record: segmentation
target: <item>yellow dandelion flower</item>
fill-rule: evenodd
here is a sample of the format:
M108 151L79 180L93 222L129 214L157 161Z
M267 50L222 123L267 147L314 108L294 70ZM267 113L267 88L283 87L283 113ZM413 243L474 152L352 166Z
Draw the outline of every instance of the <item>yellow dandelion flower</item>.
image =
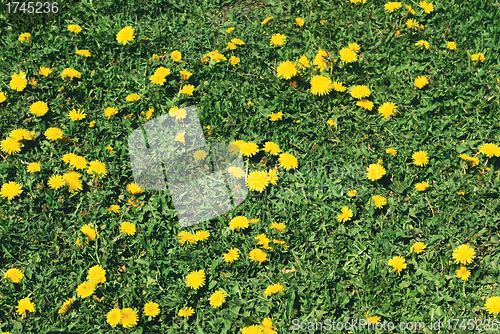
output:
M352 87L349 92L352 97L357 99L361 99L369 96L371 93L370 89L365 85L357 85L353 87Z
M128 192L133 195L138 195L144 192L144 188L143 190L139 185L135 183L130 183L132 184L128 184L126 188L127 192Z
M428 158L427 152L423 151L417 151L412 155L413 163L418 166L425 166L427 165L429 161L429 156Z
M380 209L381 208L385 205L387 204L387 200L385 197L378 195L376 195L372 197L372 200L376 209Z
M131 93L133 94L129 94L126 98L126 101L129 102L140 100L141 98L138 94L134 93Z
M81 33L82 29L79 25L75 24L76 25L68 25L67 29L69 30L67 31L73 32L75 34Z
M99 237L99 235L97 233L96 228L94 228L94 224L87 224L83 225L81 229L80 229L82 233L84 233L90 241L95 240L97 236L98 239Z
M66 172L63 176L65 183L68 187L69 192L72 193L76 191L81 191L82 189L82 183L80 179L81 175L81 174L74 171L68 171L70 172Z
M135 30L130 26L126 26L128 27L125 27L118 32L116 36L116 41L121 44L125 45L134 40L135 38Z
M201 270L192 272L186 276L186 286L196 290L205 285L205 274L203 269Z
M36 162L32 163L30 163L27 167L27 171L28 173L39 172L41 170L40 163Z
M0 92L0 103L2 103L7 100L7 94L3 92Z
M299 17L295 19L295 24L300 27L302 27L304 25L305 21L305 20Z
M173 61L180 62L182 59L182 55L180 51L176 50L175 50L170 53L170 56Z
M456 50L457 48L456 43L452 41L451 42L447 42L447 48L450 50Z
M86 279L96 285L98 284L102 284L106 282L106 270L100 265L95 265L89 269L88 274Z
M49 109L47 103L46 103L42 101L40 101L33 103L30 107L30 112L36 116L40 117L44 115L48 112Z
M252 142L248 142L241 145L240 150L241 154L246 157L251 157L259 152L259 148L258 145Z
M429 42L424 40L420 40L416 42L415 45L420 47L421 49L426 48L424 49L429 49L430 44L429 43Z
M345 92L347 88L344 86L342 82L341 82L336 81L332 83L332 86L335 91L340 92Z
M334 88L332 80L330 78L320 75L318 75L313 77L310 81L311 87L311 93L315 95L320 95L320 96L329 94L330 91Z
M396 156L397 152L397 150L393 148L387 148L386 151L387 154L392 154L390 155Z
M207 153L203 150L197 150L194 154L194 156L193 156L195 159L200 161L205 159L207 155Z
M281 112L276 113L272 112L272 113L267 116L271 119L269 120L275 122L273 121L281 120L283 116L283 113Z
M294 62L289 60L288 59L287 61L280 63L277 68L277 75L279 78L290 79L297 74L297 68Z
M408 28L416 30L419 28L419 22L417 20L409 19L405 22Z
M185 118L187 114L186 110L184 108L180 109L177 107L173 107L169 109L169 115L176 118L176 120L180 120Z
M19 35L18 40L22 43L27 42L25 43L29 43L31 40L30 41L31 35L30 33L23 33Z
M385 168L381 165L377 163L378 164L370 164L366 169L367 171L366 176L369 180L373 181L381 179L385 174L386 176L386 172Z
M194 235L194 238L196 242L200 241L204 241L208 240L209 236L210 236L210 232L202 230L198 230Z
M428 3L428 2L424 0L419 3L419 5L424 11L427 14L432 13L430 12L434 11L434 7L432 3Z
M118 308L114 308L107 313L106 317L106 321L109 325L113 327L117 325L121 322L122 316L121 310Z
M229 251L228 252L223 254L224 261L227 263L231 263L235 261L240 257L240 253L238 249L232 248L227 250Z
M71 80L76 77L77 78L81 78L81 73L78 71L74 69L70 68L66 68L61 72L61 76L64 80L64 78L68 78Z
M460 269L456 270L456 277L461 279L465 281L470 277L471 273L465 266L461 266Z
M397 110L397 106L392 102L385 102L379 107L378 111L384 119L386 119L392 116L394 116Z
M341 61L345 63L349 63L356 62L358 57L355 51L349 48L344 48L339 51Z
M393 267L392 271L394 272L397 271L398 273L399 276L402 270L407 268L407 265L404 258L399 256L395 256L389 260L388 265Z
M298 168L298 160L292 154L288 153L283 153L279 155L279 166L285 169L285 170L289 170L293 168Z
M86 114L80 111L80 109L76 110L77 109L73 109L73 110L69 112L68 116L72 121L81 120L85 118L86 118Z
M399 2L389 2L384 5L384 9L389 13L391 13L398 10L398 9L402 7L402 4Z
M249 258L254 261L257 262L262 263L268 261L267 253L258 248L256 248L249 252Z
M270 44L273 46L281 46L285 44L287 36L277 33L279 34L273 34L271 38Z
M353 216L353 211L346 206L345 206L341 209L341 213L337 215L337 220L340 222L345 222L351 220L351 219Z
M272 155L277 155L279 154L281 150L278 144L277 144L273 142L269 141L265 143L263 149L264 151L269 153Z
M23 91L27 85L27 81L25 72L21 72L18 74L14 73L11 77L10 85L11 89L18 91Z
M468 264L472 263L474 258L475 258L475 250L470 246L466 244L462 244L453 250L453 254L452 257L455 261L456 264L468 265Z
M145 304L144 309L144 314L147 316L156 317L160 312L160 308L158 303L154 302L149 302Z
M347 194L349 197L356 197L357 195L357 190L356 190L352 189L354 190L349 190Z
M495 144L491 143L484 143L486 144L482 144L479 148L479 152L486 155L489 159L490 158L494 156L499 157L500 155L500 147Z
M90 57L91 55L90 51L86 49L81 49L83 50L76 50L75 53L80 56L85 57Z
M330 118L327 122L328 125L333 126L337 125L337 122L335 120L331 119Z
M489 313L494 315L496 317L497 314L500 313L500 297L498 296L493 296L488 298L485 304L485 308Z
M239 167L231 166L227 168L228 173L233 177L237 179L243 178L245 176L245 172Z
M262 192L266 187L269 181L268 181L267 177L267 173L262 171L254 171L249 173L247 179L247 183L248 189L255 191Z
M137 325L138 320L138 316L137 311L131 308L125 308L121 310L121 323L123 328L131 328Z
M370 111L372 110L374 106L373 102L365 99L362 99L357 101L356 105L363 109L369 110Z
M15 154L20 152L22 147L21 143L17 140L13 138L9 137L7 137L7 138L1 141L0 144L0 148L3 152L8 154L9 155Z
M284 233L285 232L286 224L282 223L273 222L270 226L269 228L271 229L275 229L282 233Z
M260 23L263 25L267 24L269 21L273 19L273 16L271 16L266 18Z
M93 283L89 281L85 281L78 286L76 291L79 298L86 298L92 295L95 291L96 285Z
M3 277L5 279L9 279L14 283L19 283L22 279L24 276L24 275L21 270L20 270L16 268L11 268L6 271Z
M270 296L286 290L284 286L278 283L277 284L269 285L266 289L264 293L266 297L268 297Z
M229 60L230 63L234 66L235 66L240 63L240 59L239 57L231 56Z
M210 303L210 304L213 308L217 308L221 306L226 300L227 294L226 292L222 290L218 290L211 295L209 299Z
M428 79L424 76L418 76L414 81L414 85L418 88L420 89L427 85L429 83Z
M179 310L178 315L178 316L187 318L194 314L195 311L194 310L192 307L186 307L184 308Z
M229 227L233 230L239 231L240 230L248 228L250 223L247 217L243 216L237 216L233 218L232 218L230 222L229 223Z
M59 314L63 315L66 314L71 307L73 303L76 300L73 298L68 298L63 304L58 311L58 315Z
M422 252L423 252L426 247L426 245L425 244L421 242L418 242L416 243L410 247L410 252L415 252L413 253L420 254Z
M31 313L35 312L35 306L37 305L32 302L31 301L29 297L27 297L20 300L19 301L17 306L15 307L17 308L16 312L20 315L24 316L26 315L26 311L33 312Z
M424 182L418 183L415 185L415 188L416 190L421 192L426 190L428 188L432 186L427 182L425 180Z
M180 242L182 246L183 245L186 243L192 244L196 244L197 243L196 236L193 234L189 232L185 231L180 231L177 236L178 238L179 244Z
M122 222L120 226L120 232L121 232L127 235L132 236L135 234L136 230L135 224L128 222Z

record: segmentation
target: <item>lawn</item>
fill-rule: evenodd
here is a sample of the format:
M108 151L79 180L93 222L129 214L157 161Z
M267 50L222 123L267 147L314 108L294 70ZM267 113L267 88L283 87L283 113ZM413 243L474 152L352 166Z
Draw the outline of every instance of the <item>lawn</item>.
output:
M499 232L500 212L500 4L497 0L384 2L372 0L243 1L85 0L42 3L40 14L35 3L0 3L0 333L222 333L261 334L305 332L388 333L423 325L422 333L469 333L473 331L498 331L500 307ZM224 192L193 199L185 210L177 206L187 195L172 183L173 175L190 171L221 178ZM170 164L159 162L140 177L135 174L160 151L161 137L169 149L188 154ZM212 168L218 148L229 149L232 168ZM132 138L144 139L151 155L135 154ZM225 208L213 198L228 191L234 203ZM154 134L153 124L162 125L170 135ZM171 181L162 188L163 176ZM218 190L216 182L205 188Z

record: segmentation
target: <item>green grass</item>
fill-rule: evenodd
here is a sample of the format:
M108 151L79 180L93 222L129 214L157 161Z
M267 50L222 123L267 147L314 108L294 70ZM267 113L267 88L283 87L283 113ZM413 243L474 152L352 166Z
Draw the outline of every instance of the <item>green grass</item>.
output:
M434 1L435 11L426 15L416 2L403 2L403 8L390 14L383 10L385 2L369 0L360 6L347 1L198 1L128 1L123 3L93 0L60 3L60 13L48 17L6 13L4 3L0 17L0 90L9 96L0 106L1 141L18 127L37 133L16 155L3 153L0 162L0 185L12 181L22 184L23 192L11 201L0 197L0 274L17 267L26 275L19 284L0 279L0 333L240 333L240 329L271 317L278 333L292 333L292 320L309 321L364 319L367 312L383 321L424 321L427 326L441 317L443 333L468 333L465 328L448 329L442 323L448 319L495 319L484 307L488 297L499 295L499 214L500 158L478 154L479 166L472 167L457 156L462 153L475 156L483 143L500 143L500 112L499 3L491 1ZM195 104L207 142L250 141L261 145L271 140L300 161L297 170L279 170L278 184L261 194L251 191L243 204L218 218L181 230L169 192L147 191L137 197L126 192L126 185L134 181L127 148L127 136L148 120L140 113L154 107L152 119L167 113L172 106L187 107ZM72 169L60 159L70 152L105 163L108 173L98 181L81 169L83 189L69 194L67 186L57 190L48 187L49 177ZM276 77L277 64L306 55L311 63L321 48L338 61L321 73L310 68L290 81ZM106 270L106 283L98 286L94 295L105 299L76 298L76 287L86 280L88 269L98 263ZM461 244L469 244L476 252L468 281L458 279L452 251ZM317 97L310 92L310 79L319 73L344 83L348 90ZM107 325L106 314L114 307L137 309L140 319L133 329ZM256 236L265 233L269 239L285 239L288 249L270 242L269 261L259 264L249 259L248 253L257 246ZM373 111L361 110L347 91L355 85L368 85ZM208 230L211 235L207 241L181 246L176 235L182 231ZM236 67L227 62L202 64L201 57L214 49L242 60ZM278 165L277 157L261 152L249 160L249 172ZM22 71L39 82L19 92L10 88L11 75ZM354 41L361 47L357 63L342 64L338 51ZM100 238L78 247L75 243L84 224L96 224ZM185 286L185 275L204 268L206 284L196 291ZM243 231L229 230L229 221L238 214L261 220ZM374 183L365 177L366 168L381 159L387 175ZM179 93L181 69L194 73L187 82L196 87L193 97ZM148 79L159 65L171 69L164 86L156 87ZM136 39L125 46L117 43L116 34L127 25L135 28ZM60 127L71 142L47 141L43 132L50 127ZM209 305L209 295L221 288L229 294L225 303L216 310ZM28 107L35 101L47 101L50 111L43 117L32 116ZM376 111L385 101L397 104L397 115L384 120ZM37 306L23 318L15 312L19 301L28 296ZM408 265L398 276L387 263L394 256L404 256ZM424 149L431 159L425 168L413 165L412 153ZM160 305L161 313L155 319L142 314L144 305L152 300ZM233 246L241 251L240 259L229 265L221 256ZM83 77L67 82L59 75L66 68L77 68ZM128 237L118 230L123 221L134 222L138 232ZM287 35L286 45L272 48L269 38L277 32ZM266 298L264 289L279 282L287 290ZM388 202L381 210L367 203L375 195L385 196ZM67 114L73 109L82 109L87 115L83 121L70 121ZM345 205L354 211L352 219L342 223L336 219ZM413 17L426 27L423 31L409 30L404 21ZM57 314L64 301L74 296L77 300L65 315ZM245 44L232 51L225 49L230 38L240 38ZM414 79L424 74L431 83L423 89L415 88ZM177 312L188 305L196 310L188 320L177 316ZM410 247L419 240L428 246L421 254L410 253ZM41 162L41 172L26 173L29 162ZM424 192L416 192L414 184L425 181L433 185ZM168 54L175 49L182 53L183 62L173 62ZM37 74L40 65L54 69L49 78ZM269 227L272 222L286 223L285 234ZM83 30L79 35L67 31L68 24L79 24ZM485 62L470 62L471 54L485 53ZM19 43L18 36L28 31L32 36L30 43ZM421 50L414 44L420 39L430 42L430 49ZM85 58L75 54L76 49L89 49L93 56ZM282 111L283 119L271 123L268 114ZM106 119L104 108L117 107L118 114ZM139 93L141 101L125 102L126 95ZM296 16L305 19L304 27L293 25ZM447 50L446 41L456 41L457 50ZM121 205L119 214L106 210L113 204ZM411 5L417 14L409 16L404 4ZM384 152L390 147L397 149L396 157ZM346 194L353 188L359 192L353 199ZM144 206L135 207L128 202L136 199ZM260 22L269 15L275 17L265 25ZM329 127L327 120L334 119L338 125ZM107 145L117 152L109 155Z

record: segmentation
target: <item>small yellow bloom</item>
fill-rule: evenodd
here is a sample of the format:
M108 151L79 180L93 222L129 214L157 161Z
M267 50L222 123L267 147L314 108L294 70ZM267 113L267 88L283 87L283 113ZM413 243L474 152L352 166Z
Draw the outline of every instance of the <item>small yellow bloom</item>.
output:
M331 126L333 126L337 125L337 122L335 120L331 119L326 122Z
M271 121L281 120L283 115L283 113L282 112L274 113L274 112L267 116L269 117Z
M5 279L9 279L13 282L15 283L19 283L24 276L24 275L21 270L20 270L16 268L12 268L7 270L3 277Z
M304 25L305 21L304 19L300 18L296 18L295 20L295 24L300 27L302 27Z
M447 48L450 50L456 50L457 47L455 42L451 41L453 42L447 42Z
M129 94L126 98L126 101L129 102L140 100L141 98L138 94L134 93L133 94Z
M479 52L479 53L474 54L471 56L471 60L474 61L479 61L484 62L485 60L485 55L483 53Z
M82 29L79 25L68 25L67 29L69 30L67 31L73 32L75 34L81 33Z
M415 252L416 254L420 254L426 247L426 245L425 244L421 242L417 242L410 248L410 252Z
M121 232L130 236L132 236L135 234L136 230L135 224L128 222L122 222L120 226L120 232Z
M235 66L240 63L240 59L239 57L231 56L229 60L230 63L234 66Z
M28 43L30 42L31 34L29 33L23 33L19 35L18 40L22 43L26 42Z
M273 16L271 16L266 18L260 23L263 25L267 24L269 21L273 19Z
M397 152L397 150L393 148L387 148L386 151L387 154L392 154L390 155L396 156Z
M420 49L426 48L424 49L429 49L429 42L424 40L419 40L419 41L415 43L415 45L420 47Z
M395 256L388 261L388 265L393 267L392 271L394 272L397 271L398 273L399 276L402 270L407 268L407 265L404 258L399 256Z

